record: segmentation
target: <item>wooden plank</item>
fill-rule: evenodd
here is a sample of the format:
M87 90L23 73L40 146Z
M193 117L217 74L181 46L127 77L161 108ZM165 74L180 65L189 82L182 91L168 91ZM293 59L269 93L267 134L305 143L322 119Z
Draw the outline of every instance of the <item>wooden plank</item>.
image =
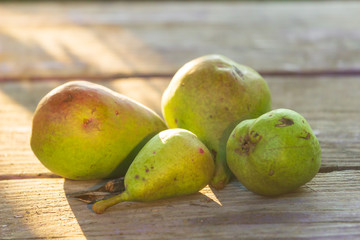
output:
M75 2L59 3L53 2L43 3L2 3L0 9L0 79L61 77L65 78L77 76L99 78L111 75L151 75L172 74L182 65L193 58L212 53L219 53L258 70L267 72L296 71L342 71L359 72L360 36L359 2L350 1L302 2L222 2L139 2L135 3L123 2Z
M322 166L321 171L330 171L336 169L360 169L360 150L358 146L360 139L360 117L358 95L356 89L360 89L360 81L356 78L274 78L267 78L273 98L273 108L289 108L301 113L309 122L319 139L322 149ZM50 173L40 163L33 154L29 146L32 114L42 96L63 82L59 81L35 82L30 84L24 83L0 83L0 100L1 104L0 113L0 176L7 177L11 175L21 175L45 173ZM128 96L148 106L161 115L160 102L162 93L169 83L170 78L162 78L136 79L122 79L100 83Z
M312 127L320 142L322 150L322 171L333 169L352 168L354 167L358 169L360 166L360 151L359 147L360 135L360 112L357 106L360 102L356 89L359 89L360 83L358 78L323 78L268 78L269 84L273 99L273 108L287 108L295 110L304 116L308 121Z
M86 190L94 186L97 182L90 182L72 181L61 179L42 179L8 180L0 181L0 195L2 200L0 204L0 229L1 239L34 239L47 238L82 239L111 239L115 238L128 239L235 239L292 239L296 237L300 239L355 239L360 237L360 207L359 203L360 187L360 171L338 171L329 173L320 173L309 183L295 192L276 198L267 198L256 195L248 191L238 182L234 181L223 190L217 191L205 188L199 194L147 203L122 203L111 208L102 215L97 215L91 211L90 206L77 200L65 197L70 193Z

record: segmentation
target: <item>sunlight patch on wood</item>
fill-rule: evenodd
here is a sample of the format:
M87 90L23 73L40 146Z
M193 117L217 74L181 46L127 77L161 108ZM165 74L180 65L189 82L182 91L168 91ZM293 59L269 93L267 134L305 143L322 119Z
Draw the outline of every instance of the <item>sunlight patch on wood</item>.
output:
M53 234L64 237L69 236L83 236L82 230L76 218L70 205L67 200L63 187L64 179L49 179L17 180L1 181L2 192L1 195L4 201L0 204L1 209L5 209L6 216L14 218L5 221L4 224L8 225L8 230L14 233L14 237L27 235L27 237L40 238ZM32 191L36 188L36 194Z
M169 83L170 79L166 80L161 78L142 79L140 78L131 78L127 79L121 79L112 81L109 85L110 88L120 93L133 99L150 108L158 114L161 115L161 98L164 91Z
M63 76L76 75L83 76L103 74L105 76L115 75L120 73L128 75L139 73L150 73L157 66L164 66L164 72L167 65L160 55L152 49L138 36L128 29L122 26L95 26L69 25L65 24L57 27L38 26L18 27L0 27L0 34L2 45L6 46L0 49L0 69L3 73L3 77L7 76L10 77L16 73L17 76Z
M204 195L215 202L216 203L220 206L223 206L219 199L216 196L212 190L209 186L207 186L201 190L200 189L200 193Z

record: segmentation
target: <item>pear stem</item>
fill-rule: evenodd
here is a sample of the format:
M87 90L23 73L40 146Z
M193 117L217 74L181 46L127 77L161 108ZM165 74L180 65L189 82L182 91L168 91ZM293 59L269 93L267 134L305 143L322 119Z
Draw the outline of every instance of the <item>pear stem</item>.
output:
M129 200L129 196L126 190L120 194L110 198L96 202L92 207L93 211L98 214L100 214L104 213L106 209L116 204L122 202L127 201Z

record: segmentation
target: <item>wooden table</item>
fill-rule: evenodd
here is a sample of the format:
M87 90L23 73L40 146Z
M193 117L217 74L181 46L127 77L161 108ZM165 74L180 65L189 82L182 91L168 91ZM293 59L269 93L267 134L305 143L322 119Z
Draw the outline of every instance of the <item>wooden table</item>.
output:
M0 5L0 239L212 239L360 239L360 17L360 3L351 1L289 2L152 2L4 3ZM265 198L249 192L239 182L233 181L222 191L206 188L194 195L148 203L125 203L117 205L102 215L96 215L87 204L66 196L71 193L96 188L102 181L72 181L52 175L34 156L29 145L32 115L38 102L44 94L66 81L79 78L97 82L131 97L160 112L160 97L175 71L190 59L210 53L220 53L260 71L269 83L273 98L273 108L290 108L304 115L318 136L322 149L322 165L317 177L296 192L275 198Z

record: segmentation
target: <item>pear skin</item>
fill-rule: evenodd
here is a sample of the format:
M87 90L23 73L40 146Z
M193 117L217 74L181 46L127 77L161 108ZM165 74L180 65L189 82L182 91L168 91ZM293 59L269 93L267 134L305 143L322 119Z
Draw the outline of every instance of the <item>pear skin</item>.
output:
M267 113L256 119L246 120L236 126L228 140L227 145L227 159L228 165L238 180L249 190L260 195L271 196L275 196L290 192L295 190L309 181L317 174L321 164L321 150L320 145L309 124L301 115L291 110L285 109L278 109Z
M226 161L226 143L229 136L234 127L241 121L247 119L255 118L271 110L271 96L270 91L266 82L257 72L247 66L241 65L221 55L208 55L193 60L186 64L177 71L163 95L162 100L162 111L167 124L171 128L184 128L196 134L212 153L215 160L216 169L214 177L210 184L217 189L223 188L228 182L231 176L231 172L228 167Z
M191 194L199 191L209 183L213 176L215 168L211 153L203 143L192 133L183 129L170 129L161 132L150 140L139 153L129 168L124 180L125 188L124 192L114 197L104 200L98 202L93 205L93 210L97 213L102 213L109 207L124 201L139 201L144 202L178 196Z
M152 137L166 128L165 124L155 112L131 99L102 86L84 81L72 81L55 88L42 99L38 105L33 117L31 141L31 148L42 164L54 173L66 178L77 180L99 179L124 176L130 164L143 145Z

